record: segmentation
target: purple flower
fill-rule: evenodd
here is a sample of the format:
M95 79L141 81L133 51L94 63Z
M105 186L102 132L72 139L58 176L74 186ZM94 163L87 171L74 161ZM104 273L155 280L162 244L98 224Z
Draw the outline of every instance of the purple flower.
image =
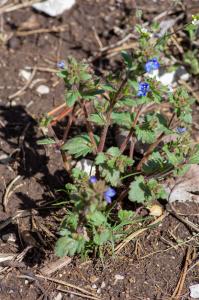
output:
M96 176L92 176L89 178L89 182L93 184L97 182L97 180Z
M58 61L57 66L58 68L63 69L65 68L65 62L63 60L59 62Z
M148 83L144 82L140 82L139 84L137 96L139 97L146 96L148 92L150 89L150 87Z
M183 127L177 127L176 129L177 133L181 134L186 132L187 130L187 128Z
M153 58L149 60L148 60L146 64L145 63L145 68L146 72L150 73L154 70L155 70L159 69L160 65L157 59L158 58Z
M116 195L116 193L115 189L114 189L110 187L104 192L104 197L107 203L110 204L112 202L112 198Z

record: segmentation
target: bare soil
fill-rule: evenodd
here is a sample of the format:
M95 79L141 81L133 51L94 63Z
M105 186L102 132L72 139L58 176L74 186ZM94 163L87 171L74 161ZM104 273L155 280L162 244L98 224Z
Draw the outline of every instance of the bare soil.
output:
M65 214L63 209L59 210L52 206L52 202L63 197L57 190L63 187L67 180L62 164L60 156L54 149L47 149L36 144L36 140L43 136L38 127L38 121L41 116L63 102L64 94L64 85L50 69L56 69L56 63L61 59L66 59L68 55L72 55L79 59L85 58L91 62L96 72L102 72L110 68L115 68L119 65L118 56L106 57L101 54L100 47L113 45L125 37L132 29L135 23L135 12L133 1L105 0L95 1L87 0L83 1L77 0L76 4L71 10L56 18L51 18L27 8L1 15L3 36L8 38L7 42L2 42L0 46L0 64L1 70L0 85L0 196L2 200L0 207L0 253L20 254L29 246L31 246L21 261L6 265L0 265L7 268L4 272L0 268L0 299L28 299L32 300L41 299L56 299L58 284L43 279L34 277L42 267L57 259L54 255L53 250L60 219ZM70 264L51 276L96 293L100 299L139 299L144 300L191 299L189 295L189 285L199 282L198 250L199 240L192 230L169 213L160 224L142 234L132 241L115 257L104 257L104 265L100 259L92 259L86 262L76 258ZM137 2L137 7L143 10L145 21L149 21L173 4L168 1L149 1L141 0ZM181 204L177 203L175 209L195 224L198 224L199 205L192 203ZM9 97L14 93L22 88L25 84L19 75L20 70L36 66L37 70L31 85L18 97ZM188 248L193 250L191 261L180 296L176 299L172 297L180 277L184 269ZM34 17L34 26L31 30L46 28L51 29L55 26L66 26L63 32L38 33L29 35L26 21L30 22L30 17ZM187 6L187 18L199 9L198 1L187 1L182 4ZM14 216L20 210L26 210L27 214L1 228L1 224L10 217ZM36 89L41 84L47 85L51 91L45 95L39 95ZM5 191L11 181L18 178L5 204ZM63 299L82 299L79 296L61 292ZM198 108L196 105L194 121L196 126L195 135L197 136L199 121L197 115ZM64 122L57 125L58 136L63 130ZM17 33L21 30L26 31L27 35L21 36ZM11 233L14 237L14 241L7 240Z

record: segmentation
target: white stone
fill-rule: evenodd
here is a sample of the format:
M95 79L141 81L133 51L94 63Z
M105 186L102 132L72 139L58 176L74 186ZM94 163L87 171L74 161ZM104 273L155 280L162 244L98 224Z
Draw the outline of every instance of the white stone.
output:
M45 85L41 85L37 87L36 91L41 95L48 94L50 91L49 87Z
M106 287L106 283L103 281L101 285L101 289L105 288Z
M37 3L32 5L33 8L50 16L53 17L60 15L66 10L71 8L75 3L75 0L48 0L46 1Z
M96 172L96 167L95 169L94 162L92 160L86 159L81 159L81 160L77 162L76 167L84 171L90 176L94 176Z
M116 280L123 280L124 278L125 277L119 274L116 274L115 277Z
M28 81L29 80L31 76L31 72L23 69L22 68L19 72L19 76L25 81Z
M196 285L193 285L189 287L190 291L190 297L194 298L195 299L199 299L199 284L194 284Z
M98 293L96 294L100 294L101 292L101 288L98 288L96 292Z
M92 287L92 289L97 289L97 285L95 284L93 284Z
M11 158L10 156L6 154L2 154L1 156L0 154L0 162L1 164L5 164L10 163L8 162L12 159Z
M54 300L62 300L63 298L62 294L60 292L56 295L58 296L55 296Z

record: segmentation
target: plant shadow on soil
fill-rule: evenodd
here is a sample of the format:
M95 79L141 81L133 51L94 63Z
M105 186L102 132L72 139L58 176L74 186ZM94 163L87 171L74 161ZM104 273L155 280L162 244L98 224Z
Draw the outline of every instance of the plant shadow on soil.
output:
M37 142L41 137L38 133L38 124L34 118L29 114L28 114L23 106L17 105L18 106L10 107L0 106L0 115L2 122L5 125L0 127L0 139L5 140L11 149L10 153L6 153L9 157L9 166L14 170L15 174L20 175L23 181L25 182L35 177L36 182L42 187L42 195L39 197L42 199L42 203L37 204L34 195L34 186L28 194L24 189L20 192L15 191L15 195L20 203L18 205L18 209L31 211L35 209L38 213L39 222L48 218L57 211L56 207L52 208L52 202L57 202L55 201L64 195L56 191L64 187L64 184L67 180L67 175L63 168L57 168L56 163L52 166L49 166L50 162L49 153L48 149L43 146L38 145ZM20 252L28 245L33 245L35 240L38 240L38 233L31 230L24 230L20 231L17 224L10 224L1 231L1 236L14 232L17 238L16 243ZM47 243L37 245L28 251L24 261L27 266L32 266L35 264L42 263L45 258L45 251L52 250L54 242L51 239L50 244L47 238ZM56 235L56 228L59 228L57 223L54 229ZM27 219L23 221L27 224ZM12 213L14 213L13 209L11 208ZM55 151L55 149L50 150Z

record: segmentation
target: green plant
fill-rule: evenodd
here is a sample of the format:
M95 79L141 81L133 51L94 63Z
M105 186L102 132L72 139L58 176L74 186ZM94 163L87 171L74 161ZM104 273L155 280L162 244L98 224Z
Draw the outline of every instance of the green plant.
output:
M60 256L78 253L83 255L94 250L102 254L104 247L109 245L113 250L115 241L122 239L126 235L125 227L139 218L130 210L117 209L117 203L127 198L142 205L147 205L154 200L167 198L163 180L165 176L178 176L184 174L191 164L199 163L199 146L194 144L190 132L192 120L191 107L194 101L183 87L178 86L175 91L171 92L168 87L164 86L152 76L153 71L159 69L165 45L170 35L158 38L153 37L151 32L157 32L158 27L154 26L150 32L145 30L140 25L136 27L139 35L139 45L132 53L122 52L124 69L118 74L111 74L102 78L95 75L89 65L84 62L78 62L73 58L68 58L67 66L61 61L59 76L64 80L66 88L65 99L67 107L71 107L71 112L62 142L59 146L52 138L38 141L42 144L56 144L69 162L71 156L77 160L89 156L93 162L95 176L91 176L86 172L77 168L70 168L69 173L71 180L65 187L67 195L67 201L73 209L69 209L60 227L60 236L56 245L56 253ZM69 131L75 119L75 113L80 107L86 132L69 138ZM122 143L117 147L115 139L109 132L115 127L127 132ZM146 150L142 156L134 150L137 143L141 143L145 145ZM165 115L162 111L162 106L166 101L169 105L171 114ZM91 108L93 113L88 113Z

